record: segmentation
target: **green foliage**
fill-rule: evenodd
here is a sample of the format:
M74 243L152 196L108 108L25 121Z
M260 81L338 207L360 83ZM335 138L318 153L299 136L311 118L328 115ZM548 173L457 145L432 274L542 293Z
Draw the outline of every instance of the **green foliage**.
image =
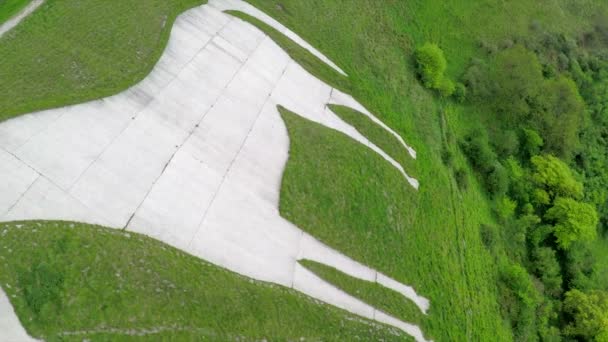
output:
M519 149L519 138L517 134L514 130L504 130L495 134L495 140L493 144L496 151L500 158L507 158L510 156L516 155Z
M542 108L542 112L534 112L532 118L533 124L541 133L544 138L545 146L545 151L569 158L578 144L578 135L584 115L584 103L574 82L566 77L561 76L557 78L545 81L543 85L542 91L538 99L537 108Z
M415 51L415 56L418 73L425 87L432 89L439 89L444 78L444 74L447 68L447 62L443 52L437 44L427 42Z
M573 242L578 241L590 241L596 238L596 228L598 221L597 213L594 207L586 203L582 203L570 198L566 198L558 197L554 202L553 207L548 210L545 215L545 219L551 220L555 222L555 229L554 234L557 239L558 245L563 249L568 249Z
M565 273L564 278L567 280L569 288L575 288L581 290L593 289L596 285L591 282L595 271L595 266L597 261L586 243L574 243L569 250L566 251L565 256ZM606 269L599 269L598 272L602 273Z
M566 293L564 304L564 311L571 315L572 321L564 330L568 336L583 338L589 341L601 341L606 338L608 331L608 293L600 291L590 291L586 293L575 289Z
M454 99L459 103L463 103L466 101L467 95L467 90L466 86L462 83L458 82L455 86L455 88L453 94Z
M508 174L507 172L500 162L496 160L491 168L487 171L486 176L486 187L490 194L497 196L501 196L505 194L508 188L509 183Z
M445 72L447 68L447 62L443 52L437 44L427 42L415 51L415 56L418 74L422 81L424 86L430 89L438 90L442 96L447 97L453 94L455 90L455 85L450 79L445 76Z
M492 98L493 106L502 116L507 122L515 124L529 119L532 111L531 101L539 95L543 81L542 68L535 54L519 44L511 48L500 52L490 65L489 78L491 80Z
M442 96L444 97L448 97L452 95L455 91L456 87L453 81L449 79L444 77L441 81L439 86L437 89Z
M512 218L514 214L518 203L506 196L503 196L498 199L496 203L496 210L498 217L502 219L502 220L506 220Z
M486 190L491 194L497 196L504 195L507 191L509 179L509 175L507 171L497 159L496 155L489 144L487 135L482 132L473 132L465 137L461 145L462 150L468 158L474 168L482 177Z
M454 172L454 176L458 186L460 190L467 190L469 184L468 175L467 171L463 168L459 167L461 168L457 168Z
M562 283L561 268L557 259L555 250L548 247L538 247L533 250L532 257L534 273L540 278L545 288L545 292L554 298L558 298L562 293Z
M551 200L557 197L571 197L579 200L583 194L583 185L575 179L568 165L559 159L550 155L545 156L536 156L532 157L531 161L534 167L532 178L536 185L542 190L546 192Z
M505 315L510 321L514 331L515 339L523 341L533 340L536 334L535 327L535 319L536 309L541 298L525 268L518 264L503 260L500 271L500 280L499 287L501 294L501 306Z
M528 159L534 156L539 154L544 144L544 140L536 131L532 129L527 129L525 127L522 131L522 151L524 154L524 159Z

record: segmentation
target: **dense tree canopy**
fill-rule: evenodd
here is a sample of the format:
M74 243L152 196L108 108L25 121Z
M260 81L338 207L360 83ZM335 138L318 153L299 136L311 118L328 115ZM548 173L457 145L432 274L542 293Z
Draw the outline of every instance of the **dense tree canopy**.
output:
M590 204L579 202L573 199L558 197L554 202L553 207L548 210L545 215L546 219L551 220L555 222L554 234L557 240L558 245L563 249L568 249L573 242L578 241L588 241L593 240L596 236L596 228L598 221L598 217L595 208Z
M588 294L575 289L568 292L565 299L564 304L565 311L573 316L573 323L567 326L565 330L566 334L575 337L581 337L587 340L602 342L608 341L608 293L600 291L590 291Z

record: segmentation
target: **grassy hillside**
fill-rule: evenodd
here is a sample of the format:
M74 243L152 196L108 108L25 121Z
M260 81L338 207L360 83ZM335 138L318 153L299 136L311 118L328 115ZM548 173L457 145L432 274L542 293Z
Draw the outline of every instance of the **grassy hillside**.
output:
M0 251L0 283L7 294L26 329L33 336L53 341L80 341L85 340L108 341L165 340L177 341L274 340L298 340L349 341L360 339L366 341L402 341L410 338L396 331L320 303L289 289L252 280L222 269L145 236L94 226L65 222L17 222L0 224L2 247Z
M48 0L30 18L0 39L0 121L28 112L82 102L116 94L141 80L149 73L164 49L174 20L178 14L191 7L205 3L205 0L152 0L148 1L128 0ZM4 0L11 4L16 1Z
M584 150L577 150L568 118L551 127L552 115L583 115L568 78L587 80L600 79L599 64L584 51L586 46L601 45L607 5L600 1L505 2L493 1L396 1L392 2L358 1L248 0L294 30L340 65L350 75L352 95L398 132L417 150L416 175L422 184L419 193L407 194L387 175L378 172L380 160L364 160L337 137L294 119L287 119L293 146L284 180L281 204L282 213L329 244L413 286L432 301L426 333L438 340L532 340L563 335L582 337L567 327L561 332L555 328L574 324L572 316L559 308L565 292L591 274L597 285L601 266L591 267L583 243L567 253L551 242L554 222L543 216L548 207L534 206L515 195L528 183L533 171L528 158L534 154L557 153L568 165L577 163L564 155L577 152L582 172L591 175L601 172L582 164L606 165L596 151L591 159ZM473 93L462 103L425 90L418 79L414 51L425 42L436 42L445 53L448 64L445 77L466 83L465 90ZM534 87L536 81L541 89L537 107L543 109L545 125L508 116L500 117L506 105L516 104L521 89ZM502 101L500 105L476 93L490 82L477 86L472 82L492 79L497 84L511 85L507 75L515 75L512 86L493 96ZM509 67L510 59L520 58L522 72L539 58L542 69L539 80L518 71L501 73L500 67ZM528 149L526 138L519 138L521 128L541 129L539 137L548 143L540 150ZM595 175L596 185L586 191L584 202L593 201L598 208L606 204L598 183L604 179ZM550 296L551 276L540 269L565 274L559 299ZM509 158L522 162L522 183L510 179L518 169L510 168ZM567 67L580 61L584 76L577 76ZM484 152L486 166L478 164L471 152ZM597 259L607 259L598 246L589 251ZM527 52L522 57L515 47L524 45ZM570 53L565 58L560 53L560 48ZM598 132L589 139L603 139ZM365 248L354 241L366 241ZM563 264L555 268L557 257ZM378 293L378 303L386 299ZM562 98L551 97L562 92Z
M291 138L290 157L283 177L280 208L282 215L324 242L364 263L377 269L404 283L414 286L417 291L432 301L425 332L433 340L486 340L494 338L508 340L509 332L500 318L495 285L495 268L481 242L478 229L480 223L492 219L485 200L477 191L460 193L444 167L433 172L436 181L423 183L419 192L415 191L395 168L370 149L337 132L308 121L284 110L283 115ZM387 301L382 292L375 300L373 294L364 298L374 304ZM419 176L425 169L432 172L424 163L425 159L419 157L417 168Z

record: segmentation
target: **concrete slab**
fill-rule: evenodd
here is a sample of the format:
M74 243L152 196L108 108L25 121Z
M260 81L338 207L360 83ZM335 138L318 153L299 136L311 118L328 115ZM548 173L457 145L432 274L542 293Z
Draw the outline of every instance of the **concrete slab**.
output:
M365 110L352 97L338 92L310 74L296 63L269 38L256 28L222 13L218 9L243 9L265 20L272 20L244 2L229 0L212 0L210 5L193 9L178 17L167 48L156 67L143 81L123 93L98 101L22 116L0 124L0 147L0 175L5 183L0 188L0 220L57 219L90 222L143 233L228 269L253 278L292 287L318 299L371 319L378 319L411 333L410 325L377 313L375 309L328 284L300 266L296 260L306 258L332 266L354 277L380 283L412 299L424 312L429 304L411 288L372 269L323 244L280 216L278 208L281 181L289 150L289 137L276 105L282 105L309 119L339 131L373 150L402 173L412 186L418 186L393 159L325 107L329 101ZM388 135L395 133L384 125Z
M0 286L0 341L9 342L22 342L39 341L29 336L25 330L21 325L19 320L7 296Z

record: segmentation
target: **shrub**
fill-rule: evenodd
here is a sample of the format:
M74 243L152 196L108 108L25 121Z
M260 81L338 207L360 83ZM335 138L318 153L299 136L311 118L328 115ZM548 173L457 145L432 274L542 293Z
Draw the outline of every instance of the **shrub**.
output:
M541 148L545 144L542 138L535 130L531 129L522 129L522 151L524 154L524 158L527 159L540 153Z
M503 196L497 200L496 205L496 213L500 219L505 220L512 218L514 216L515 210L517 207L517 203L508 197L507 196Z
M498 235L497 228L493 225L485 224L481 224L480 229L480 235L482 242L489 250L493 249L498 239Z
M455 85L451 80L447 78L443 78L437 90L438 90L440 94L444 97L448 97L452 95L454 93L455 89Z
M530 276L527 272L521 265L503 260L500 271L499 285L501 306L506 317L510 320L515 334L516 340L529 340L534 339L535 331L534 327L535 321L536 309L540 300L540 297L534 285Z
M446 78L444 74L447 68L447 62L443 52L439 46L435 44L427 42L421 47L416 50L415 53L417 72L425 87L431 89L438 90L441 95L447 97L453 94L455 89L455 85L450 79Z
M532 251L533 266L534 272L541 280L545 288L545 292L554 298L558 298L562 293L562 284L561 269L555 251L548 247L538 247Z
M455 179L460 190L465 190L468 188L468 177L466 172L463 168L459 168L454 172Z
M459 82L455 86L455 88L453 94L454 99L459 103L461 103L465 102L467 93L467 89L464 84Z
M463 151L476 171L483 173L487 173L491 172L495 161L497 158L489 144L487 136L484 131L475 131L465 137L465 138L461 145Z
M441 49L438 45L431 43L425 43L424 45L416 50L415 55L417 66L417 71L425 87L432 89L439 89L444 77L444 73L447 67L447 62Z
M508 191L509 181L507 172L500 162L496 160L494 164L490 170L486 175L485 180L486 188L489 193L494 196L502 196Z

